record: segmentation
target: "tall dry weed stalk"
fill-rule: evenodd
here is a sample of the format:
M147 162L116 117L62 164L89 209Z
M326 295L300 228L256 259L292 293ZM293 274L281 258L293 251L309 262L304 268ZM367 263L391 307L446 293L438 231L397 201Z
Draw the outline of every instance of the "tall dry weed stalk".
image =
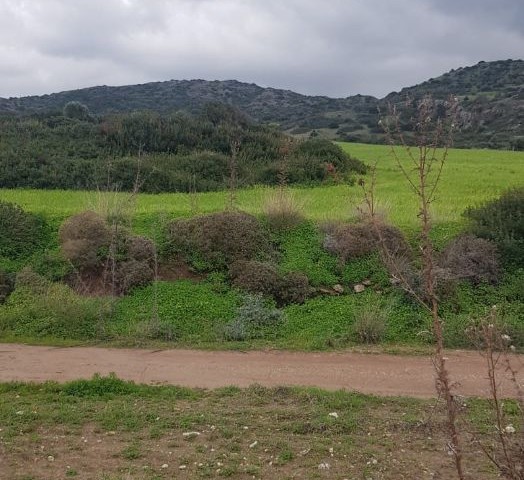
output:
M435 345L433 360L436 376L436 389L439 397L445 401L449 442L448 449L453 458L459 480L466 478L464 473L462 443L458 425L458 405L454 397L454 387L447 368L444 347L443 322L440 316L440 307L437 292L436 257L431 237L432 223L431 207L436 197L437 190L452 141L457 105L457 101L452 98L443 103L438 103L430 97L423 97L416 105L415 116L412 120L413 126L413 137L409 142L405 135L401 126L400 115L395 106L390 106L387 113L380 122L386 134L392 156L417 200L420 231L418 242L422 271L422 288L418 289L410 282L394 254L388 250L379 225L376 213L375 185L376 171L372 170L372 180L370 186L360 181L370 221L376 226L376 231L384 258L388 267L404 289L412 295L430 314Z

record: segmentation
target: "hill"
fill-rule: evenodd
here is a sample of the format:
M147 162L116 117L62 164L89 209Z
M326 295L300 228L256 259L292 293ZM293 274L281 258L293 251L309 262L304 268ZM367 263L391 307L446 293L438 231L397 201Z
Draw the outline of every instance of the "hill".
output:
M79 101L85 104L93 114L101 115L109 113L148 110L164 113L182 110L196 114L209 102L219 102L235 106L256 121L262 123L276 123L283 130L295 135L309 135L314 131L329 138L370 143L383 143L383 133L378 124L378 109L384 109L389 102L397 103L409 96L415 98L428 94L440 99L453 94L460 98L460 129L456 137L456 145L464 147L483 147L513 149L524 149L524 60L506 60L504 61L482 62L470 67L459 68L417 85L393 92L381 100L371 96L357 95L345 98L331 98L324 96L309 96L286 90L262 87L237 81L175 80L117 87L100 86L45 95L6 99L0 98L0 113L31 114L61 111L68 101Z

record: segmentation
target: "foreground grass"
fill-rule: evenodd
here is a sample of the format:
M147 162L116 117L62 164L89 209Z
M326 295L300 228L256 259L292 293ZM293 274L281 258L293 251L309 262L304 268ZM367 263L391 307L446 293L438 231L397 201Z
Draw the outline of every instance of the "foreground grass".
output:
M64 384L1 384L0 391L3 401L0 405L0 477L14 480L75 478L103 480L189 478L371 478L376 479L453 478L453 471L445 447L445 431L441 410L432 402L401 398L381 398L346 392L327 392L316 389L278 387L271 389L255 386L243 390L233 387L209 391L164 386L150 387L121 381L113 377L95 378L89 381L77 381ZM463 415L471 421L472 429L482 431L484 441L492 430L486 402L470 399L463 408ZM478 447L468 444L466 455L470 478L481 479L496 478L488 463L477 453Z

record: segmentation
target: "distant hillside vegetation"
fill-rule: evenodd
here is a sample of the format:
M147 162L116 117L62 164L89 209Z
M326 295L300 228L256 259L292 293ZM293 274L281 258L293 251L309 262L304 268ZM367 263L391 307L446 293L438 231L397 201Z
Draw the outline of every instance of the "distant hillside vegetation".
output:
M384 142L382 129L378 126L379 109L384 110L388 102L399 103L408 96L417 98L428 93L440 99L452 94L458 96L461 102L459 128L455 142L456 146L516 149L524 150L524 60L506 60L505 61L481 62L474 66L455 69L441 76L391 94L382 99L369 96L357 95L346 98L331 98L323 96L306 96L287 90L268 88L236 81L175 80L117 87L101 86L40 96L0 99L0 113L27 114L61 112L65 104L71 101L78 101L88 106L90 112L96 115L143 110L167 113L178 111L198 114L208 102L219 102L236 107L257 122L277 124L281 129L295 135L309 136L313 133L333 139L377 143Z

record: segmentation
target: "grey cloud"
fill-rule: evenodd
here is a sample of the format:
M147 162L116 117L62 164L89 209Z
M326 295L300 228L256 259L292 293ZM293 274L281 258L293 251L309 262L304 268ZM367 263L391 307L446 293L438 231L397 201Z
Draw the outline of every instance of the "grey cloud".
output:
M289 0L94 0L83 2L63 0L0 0L0 54L2 77L0 96L43 93L100 84L127 84L176 78L235 79L312 94L343 96L359 93L381 96L440 74L450 69L484 60L518 58L524 51L524 32L516 24L524 9L520 0L469 0L453 3L449 0Z

